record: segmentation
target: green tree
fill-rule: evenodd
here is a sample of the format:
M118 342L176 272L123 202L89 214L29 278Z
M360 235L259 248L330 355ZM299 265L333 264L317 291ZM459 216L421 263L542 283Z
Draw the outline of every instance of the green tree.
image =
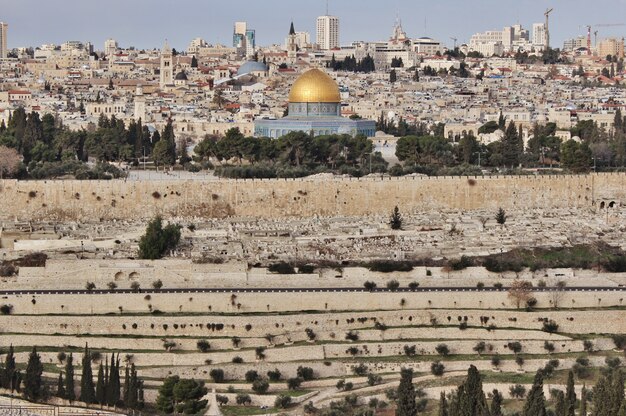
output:
M152 151L152 156L155 162L159 165L172 166L175 162L176 154L172 153L170 144L165 140L161 138L155 145Z
M393 69L390 71L389 82L393 84L394 83L397 81L397 74L395 69Z
M62 399L66 398L65 386L64 384L63 373L62 370L59 374L59 376L57 384L57 389L56 396Z
M206 406L208 402L207 400L200 400L206 395L208 391L203 382L190 379L181 379L173 386L173 397L176 404L176 412L192 415L200 413Z
M95 403L96 399L95 394L95 389L92 372L91 365L91 353L89 349L87 343L83 352L82 363L81 386L80 397L80 401L90 404Z
M511 122L505 131L504 137L502 140L502 147L501 149L504 165L513 168L519 164L523 150L523 142L515 125L515 123Z
M73 354L71 353L66 357L65 370L65 390L67 398L70 402L70 403L74 401L76 397L75 392L74 373L73 358Z
M5 359L5 363L4 367L2 371L2 387L6 389L13 389L16 372L16 363L14 355L14 349L11 343L8 352Z
M577 403L577 398L575 390L574 377L573 371L570 370L568 373L567 387L566 388L565 399L566 409L565 416L575 416L576 405Z
M529 392L524 406L522 416L546 416L545 398L543 390L543 375L542 370L538 370L535 376L533 384Z
M162 258L168 251L172 250L178 245L180 238L180 227L174 224L170 224L165 227L162 226L162 221L161 217L157 217L148 224L145 234L141 238L139 244L139 258L153 260Z
M42 388L42 381L43 365L41 362L41 358L37 353L35 346L29 356L24 381L24 393L27 399L35 401L39 400L42 396L43 393Z
M414 416L417 414L416 395L413 383L413 370L409 368L403 368L401 371L401 378L399 386L397 390L397 403L396 416Z
M468 370L468 373L465 381L458 387L457 391L456 400L458 404L459 413L458 416L489 416L489 410L485 396L482 387L482 382L480 374L475 366L471 365Z
M449 416L448 405L446 398L445 392L442 391L440 394L439 407L438 412L438 416Z
M95 391L96 395L96 402L101 405L105 405L106 393L106 389L104 375L104 368L102 363L100 363L98 373L96 387Z
M503 208L499 207L498 211L495 218L498 224L503 225L506 223L507 217L507 216Z
M579 408L579 415L587 415L587 399L588 401L587 394L587 390L585 386L583 385L581 392L581 396Z
M163 383L159 388L157 397L156 402L156 408L161 412L167 414L173 413L175 404L173 391L175 386L181 379L177 376L170 376L165 379Z
M503 416L502 409L503 396L502 395L498 390L494 389L492 393L492 401L490 410L491 416Z
M399 210L398 206L395 206L393 211L389 222L391 229L396 230L401 230L402 228L403 223L403 219L399 211Z
M566 416L567 407L564 393L561 391L559 389L556 393L556 399L555 408L554 412L556 416Z

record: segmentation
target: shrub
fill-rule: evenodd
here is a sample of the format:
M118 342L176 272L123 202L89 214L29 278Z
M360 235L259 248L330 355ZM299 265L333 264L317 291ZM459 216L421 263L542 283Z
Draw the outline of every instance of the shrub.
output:
M367 377L368 378L367 383L369 386L373 386L381 383L382 381L382 377L379 375L374 374L370 373Z
M235 336L236 337L232 337L231 340L232 343L234 348L238 348L241 342L241 340L240 338Z
M313 380L314 376L314 371L311 367L307 367L299 366L297 369L297 376L305 381Z
M287 381L287 385L289 390L296 390L300 387L302 383L302 379L301 379L297 377L295 378L289 378Z
M236 402L237 404L245 406L251 403L251 398L248 394L242 393L238 393L236 396Z
M543 324L542 330L546 332L553 333L557 332L559 326L556 322L552 320L547 320L549 321L544 321Z
M258 360L262 360L265 359L265 347L257 347L255 350L255 355Z
M298 267L298 273L301 274L310 274L314 272L315 270L315 266L313 265L302 265Z
M198 340L197 343L197 349L204 353L208 352L210 349L210 345L208 341L206 340Z
M588 352L592 352L594 346L592 341L588 340L584 340L583 343L583 347L584 351Z
M232 363L240 364L244 362L242 357L238 356L236 356L232 358Z
M139 292L140 288L140 283L136 281L133 281L130 286L133 291L135 292Z
M544 341L544 349L549 353L551 353L555 351L555 347L554 343L548 342L549 341Z
M498 368L501 362L501 360L499 356L499 355L494 355L493 357L492 355L491 362L492 366Z
M438 354L444 356L450 355L449 354L450 352L448 346L445 344L438 344L435 349Z
M284 395L278 395L275 400L275 404L274 402L275 407L284 409L288 407L291 403L292 400L290 396Z
M378 260L370 262L367 266L370 271L377 272L385 273L398 272L407 272L412 271L414 267L410 262Z
M459 328L460 330L464 330L467 329L468 325L467 322L463 321L461 323L460 321Z
M376 329L381 331L385 331L388 329L387 325L379 321L376 321L374 327Z
M416 346L414 345L410 346L408 345L404 345L403 350L404 348L404 353L408 356L414 356L416 353Z
M152 287L156 290L158 290L162 288L163 286L163 282L159 279L152 282Z
M95 283L91 282L87 282L85 286L86 290L91 291L95 289L96 287Z
M311 341L315 340L316 336L315 332L310 328L306 328L305 331L306 334L310 341L311 339Z
M394 279L395 280L392 280L388 281L386 285L387 289L394 291L398 289L400 285L398 281Z
M257 379L253 381L252 388L253 391L258 394L264 394L268 391L269 387L269 383L267 380L261 379Z
M272 273L283 274L295 274L296 272L294 268L291 264L284 262L281 262L272 264L268 267L268 271Z
M522 351L522 345L520 342L516 341L514 342L509 342L507 345L508 348L516 354Z
M267 375L270 381L279 381L281 377L281 372L277 369L273 370L271 370L267 372Z
M459 270L463 270L473 265L471 259L466 256L462 256L460 259L450 260L449 263L449 267L453 270L457 271Z
M353 341L357 341L359 338L358 333L354 331L350 331L346 333L345 338L347 340Z
M626 334L616 334L611 336L612 339L617 349L624 349L626 346Z
M215 383L221 383L225 381L224 371L222 369L216 368L217 369L212 369L209 374L212 379Z
M431 373L436 376L442 376L444 373L445 367L440 361L436 361L431 364Z
M4 261L5 262L0 263L0 277L10 277L16 274L17 274L17 270L15 266L12 264L8 262Z
M408 284L409 289L414 290L418 288L419 287L419 283L414 281Z
M373 291L377 286L378 285L374 282L370 281L366 281L364 284L364 288L369 291Z
M511 397L519 399L523 399L525 397L526 393L526 389L523 385L519 384L515 384L517 385L512 385L509 390Z
M217 403L223 406L227 404L229 400L227 396L217 394L216 397L216 399Z
M107 286L109 289L110 290L115 290L117 288L117 284L114 282L112 281L108 283Z
M483 341L479 341L473 348L473 350L479 354L479 355L483 353L481 352L484 352L486 348L486 343Z
M484 289L485 285L483 282L478 282L476 286L478 290L479 289Z
M498 289L496 290L501 290L503 288L503 284L498 282L499 283L495 283L494 286L494 288Z
M339 390L343 390L343 389L345 385L345 380L343 379L339 379L336 384L336 388Z
M12 313L13 309L13 305L8 304L4 304L0 306L0 313L4 315L8 315Z
M57 358L59 362L64 362L67 357L66 353L61 351L57 354Z
M352 369L353 373L358 376L363 376L367 374L368 372L368 368L365 364L361 363L357 366L353 366Z

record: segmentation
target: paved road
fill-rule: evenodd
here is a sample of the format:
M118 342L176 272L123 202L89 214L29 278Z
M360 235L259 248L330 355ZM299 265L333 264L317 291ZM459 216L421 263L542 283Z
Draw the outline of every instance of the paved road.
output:
M89 291L85 289L66 289L0 290L0 296L13 295L84 295L141 293L146 294L159 294L224 293L347 293L355 292L360 294L369 292L378 293L396 292L401 293L455 292L505 292L510 288L506 287L499 288L487 287L481 289L474 287L419 287L414 289L406 288L400 288L393 290L386 288L376 288L370 291L362 287L335 287L331 288L182 288L142 289L138 290L128 289L96 289ZM626 287L609 286L611 287L582 286L578 287L567 287L561 290L567 292L626 292ZM555 290L552 288L533 288L533 292L549 292Z

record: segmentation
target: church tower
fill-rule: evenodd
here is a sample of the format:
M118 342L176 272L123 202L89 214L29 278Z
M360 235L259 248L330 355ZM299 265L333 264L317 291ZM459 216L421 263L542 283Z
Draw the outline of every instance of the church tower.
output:
M140 118L144 122L146 122L146 109L145 98L143 94L143 89L141 84L137 84L134 100L134 117L137 122Z
M160 88L163 89L165 85L171 85L173 82L173 67L172 50L166 41L161 52L160 71Z
M297 55L297 36L295 31L293 22L291 22L291 25L288 38L287 51L288 59L288 63L292 65L296 63Z

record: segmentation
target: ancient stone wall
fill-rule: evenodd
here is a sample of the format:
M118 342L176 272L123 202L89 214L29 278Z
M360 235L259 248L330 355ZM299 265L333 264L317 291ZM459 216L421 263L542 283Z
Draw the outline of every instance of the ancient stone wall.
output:
M167 181L24 181L6 180L0 181L0 219L16 220L65 220L98 221L104 219L144 219L160 214L166 217L221 217L232 216L269 218L387 214L397 205L406 213L429 210L518 209L568 207L597 207L626 201L626 173L604 174L548 176L442 177L435 178L421 177L346 179L285 179L263 180Z

